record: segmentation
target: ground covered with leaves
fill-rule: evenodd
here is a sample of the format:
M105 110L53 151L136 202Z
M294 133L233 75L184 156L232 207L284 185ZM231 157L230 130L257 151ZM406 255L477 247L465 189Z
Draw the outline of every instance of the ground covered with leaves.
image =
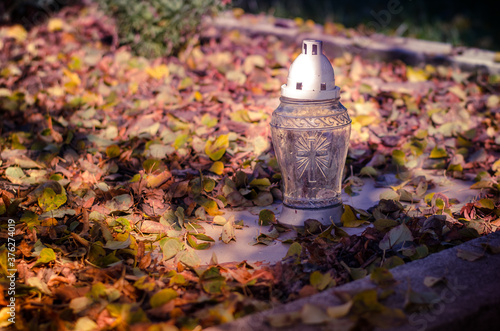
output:
M10 269L15 269L16 323L9 327L22 330L76 329L191 330L218 324L357 279L375 271L374 280L382 282L389 269L498 229L499 223L500 76L477 73L465 73L445 67L410 67L400 62L389 63L369 62L347 53L332 60L342 100L354 121L343 189L347 194L363 194L360 177L371 176L381 185L387 185L388 174L397 174L391 190L374 206L345 206L342 225L349 227L372 224L361 236L348 236L340 227L323 227L311 219L290 243L290 250L282 262L271 266L258 263L240 262L219 264L214 254L210 265L201 265L195 250L210 249L212 242L222 240L230 246L243 222L222 217L224 208L265 207L281 199L280 174L270 143L269 123L290 63L301 47L286 44L272 36L245 36L236 31L220 35L208 27L176 57L146 59L108 42L117 32L111 21L93 7L82 9L68 8L46 23L27 32L20 25L0 28L0 94L1 132L0 189L0 271L2 275L0 303L7 306ZM405 319L403 311L386 309L371 292L347 302L342 313L332 308L331 319L349 315L350 326L381 326L381 317L391 316L396 324ZM458 201L441 193L426 192L436 184L422 173L422 169L449 177L474 179L479 198L475 201ZM262 226L261 245L279 239L280 233L292 230L266 209L258 216ZM203 226L215 224L221 228L221 238L207 237ZM7 307L0 310L0 327L9 326ZM374 303L368 314L360 308L366 302Z

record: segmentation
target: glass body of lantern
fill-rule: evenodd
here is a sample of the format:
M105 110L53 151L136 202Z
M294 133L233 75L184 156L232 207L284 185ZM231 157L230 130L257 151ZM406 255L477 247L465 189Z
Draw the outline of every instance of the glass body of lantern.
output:
M339 223L342 212L341 187L343 172L347 155L351 128L351 121L345 107L340 103L339 98L327 100L304 100L281 97L281 105L273 112L271 124L272 140L282 177L283 207L279 220L284 223L301 226L308 219L316 219L324 224Z

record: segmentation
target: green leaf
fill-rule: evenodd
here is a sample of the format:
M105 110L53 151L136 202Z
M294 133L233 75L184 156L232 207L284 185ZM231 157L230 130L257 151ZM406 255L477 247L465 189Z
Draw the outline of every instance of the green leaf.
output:
M344 205L344 211L341 217L342 226L352 228L358 227L364 224L369 224L369 222L357 219L350 205Z
M189 245L193 248L197 250L204 250L210 248L210 244L205 242L206 243L199 243L197 242L195 237L191 234L187 234L186 238Z
M45 188L42 194L38 199L38 202L41 208L45 211L49 211L58 209L60 206L64 204L67 200L66 194L56 194L52 188Z
M115 145L111 145L106 148L106 155L110 158L115 158L121 155L121 150L119 146L114 144Z
M495 205L493 200L491 199L484 198L474 203L475 206L479 208L483 208L492 210L495 209Z
M302 252L302 247L299 242L296 242L292 243L288 250L286 256L283 258L285 259L289 257L295 257L299 258Z
M259 225L261 225L265 226L270 225L276 223L276 218L274 212L271 212L273 211L266 209L264 209L260 211L259 215L259 219L258 221Z
M270 192L262 191L264 192L259 192L256 197L252 200L255 205L258 206L267 206L272 204L273 202L273 197L271 193Z
M398 266L406 264L404 262L404 260L397 256L391 256L391 257L385 260L382 266L384 268L391 269Z
M384 231L388 229L392 228L398 225L399 224L396 220L388 219L378 219L373 223L375 228L379 231Z
M226 150L229 146L229 141L228 136L227 134L223 134L218 137L214 142L210 141L207 141L205 147L205 153L209 156L211 160L216 161L217 161L222 158L222 157L226 151Z
M405 166L406 162L406 156L404 152L400 150L395 150L392 152L392 156L393 164L394 164L398 166Z
M29 229L33 229L36 226L40 225L39 216L36 214L28 210L22 216L20 221L26 224Z
M178 253L177 258L179 261L188 266L192 268L194 268L200 265L201 261L200 257L199 257L193 249L187 248L186 249Z
M367 176L374 177L378 175L378 171L373 167L369 166L364 166L360 171L360 175L365 176Z
M400 243L408 241L413 241L413 237L411 232L405 224L400 225L395 227L389 231L379 243L379 248L383 250L387 250Z
M178 296L176 291L172 289L168 288L159 291L153 295L150 299L150 304L152 308L155 308L160 307L174 299Z
M341 265L348 271L351 277L355 280L363 278L367 275L367 270L363 268L352 268L347 265L344 261L340 261Z
M264 233L259 234L255 239L255 241L251 244L253 245L262 244L266 245L270 245L275 239L279 237L279 233L276 228L273 228L270 232Z
M210 128L216 126L218 122L218 120L216 117L212 117L210 114L206 113L201 117L201 123L206 126Z
M380 192L379 199L382 200L390 200L399 201L400 199L400 195L396 192L392 190L387 190L381 193Z
M180 251L184 249L184 244L177 238L165 238L164 240L160 241L160 246L162 250L163 256L163 260L168 260L172 258L177 255Z
M216 267L211 267L205 271L200 277L200 281L205 292L213 294L217 293L221 293L223 289L226 285L226 281L224 277L220 274L220 270Z
M429 157L432 159L440 158L444 158L449 156L448 155L445 149L441 148L438 148L436 145L432 150Z
M18 184L23 185L28 183L32 184L27 181L27 177L23 171L20 167L8 167L5 171L5 176L14 184Z
M261 186L266 187L271 185L270 180L267 178L259 178L257 179L253 179L250 183L249 185L252 187L256 187Z
M196 239L211 242L215 242L215 240L211 237L207 235L200 233L192 233L192 234Z
M214 180L210 178L204 178L203 181L203 189L207 192L212 192L216 184Z
M39 265L48 263L56 260L56 256L54 251L50 248L43 248L40 253L39 257L36 262L34 266L38 266Z
M157 159L148 159L143 162L143 167L146 173L151 173L159 169L159 167L161 163L161 161Z
M328 287L330 284L330 286L334 286L335 285L335 281L331 275L332 274L328 273L323 274L319 271L314 271L310 276L310 284L318 290L321 291Z
M188 134L179 134L174 141L173 146L176 150L185 146L186 143L188 142L189 136Z

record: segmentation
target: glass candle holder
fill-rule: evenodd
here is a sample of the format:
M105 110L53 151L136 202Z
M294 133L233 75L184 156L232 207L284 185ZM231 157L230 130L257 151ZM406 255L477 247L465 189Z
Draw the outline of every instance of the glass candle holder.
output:
M281 105L272 113L271 130L273 146L282 175L283 206L279 221L288 224L302 226L307 219L316 219L324 224L339 223L343 210L341 196L342 177L348 150L351 127L351 120L345 107L340 103L339 88L335 86L333 68L321 51L321 41L304 41L303 53L305 60L298 57L291 67L287 85L282 85ZM322 55L323 59L308 59L307 46L315 46L317 52L311 52L314 48L310 47L310 57ZM317 71L318 65L314 61L321 62ZM290 89L290 85L297 90Z

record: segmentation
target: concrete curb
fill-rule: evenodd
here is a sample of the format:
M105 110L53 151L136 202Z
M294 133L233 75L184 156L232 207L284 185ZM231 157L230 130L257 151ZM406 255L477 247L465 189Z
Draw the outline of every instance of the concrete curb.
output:
M443 299L432 310L422 313L415 313L408 315L408 324L391 330L401 330L489 330L498 328L500 321L500 282L498 278L500 270L500 254L495 255L488 253L483 257L473 262L466 261L457 257L457 249L479 252L484 251L480 243L487 243L494 246L500 246L500 231L484 237L478 238L458 246L433 254L426 258L397 267L391 270L394 277L398 282L395 288L395 293L382 303L392 308L403 308L405 294L410 283L412 289L417 292L430 291L423 283L424 278L428 276L439 277L446 277L448 284L433 290ZM207 329L213 331L229 330L234 331L251 331L256 330L263 331L278 330L267 325L265 321L266 316L281 313L299 311L304 304L309 303L319 306L334 306L342 303L334 293L338 291L358 291L375 287L368 276L362 279L265 311L250 315L230 323ZM285 330L319 330L321 325L303 325L299 324Z
M262 19L257 23L249 19L238 19L227 13L215 18L212 23L215 28L222 31L237 30L250 34L274 35L289 42L301 43L303 39L318 39L323 40L323 44L326 54L337 57L346 51L367 58L383 61L401 60L410 65L425 63L448 65L460 68L467 71L476 70L484 71L494 74L500 74L500 62L495 62L495 52L480 49L459 47L454 47L450 44L409 38L392 37L376 34L369 37L357 36L350 38L339 36L334 36L317 32L303 32L292 20L278 19L273 23L268 20ZM316 25L315 31L322 31L322 26Z

